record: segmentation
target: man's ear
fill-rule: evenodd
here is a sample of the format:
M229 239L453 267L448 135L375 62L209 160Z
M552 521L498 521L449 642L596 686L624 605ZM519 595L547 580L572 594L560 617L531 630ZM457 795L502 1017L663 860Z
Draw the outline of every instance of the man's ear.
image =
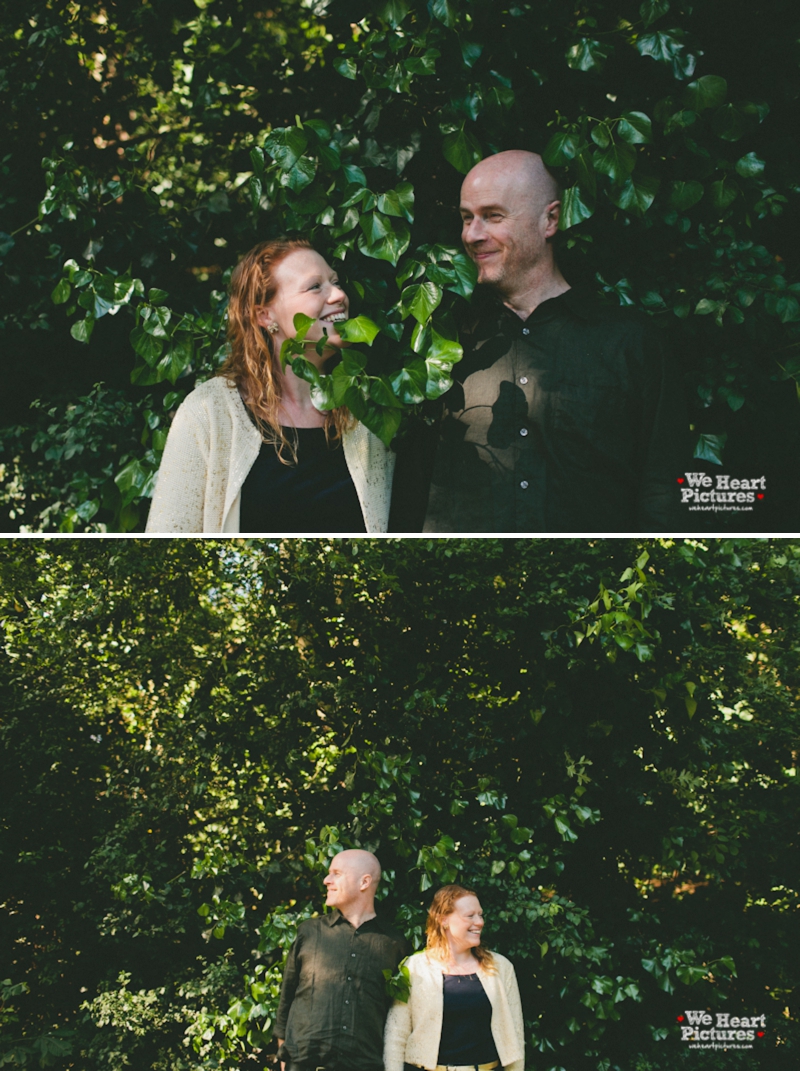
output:
M559 199L550 203L546 207L546 223L545 238L553 238L559 229L560 211L561 203Z

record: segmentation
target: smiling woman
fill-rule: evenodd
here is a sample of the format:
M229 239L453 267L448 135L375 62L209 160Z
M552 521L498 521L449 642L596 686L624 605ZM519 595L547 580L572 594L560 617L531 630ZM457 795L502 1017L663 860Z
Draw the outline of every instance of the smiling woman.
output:
M166 443L147 526L148 532L234 532L286 534L382 532L387 530L394 455L343 407L323 414L313 406L309 384L280 362L281 344L295 335L294 318L299 312L315 321L305 335L306 359L321 371L345 345L336 326L348 318L349 303L335 272L304 239L262 242L243 257L232 274L228 318L229 356L218 376L198 386L178 409Z

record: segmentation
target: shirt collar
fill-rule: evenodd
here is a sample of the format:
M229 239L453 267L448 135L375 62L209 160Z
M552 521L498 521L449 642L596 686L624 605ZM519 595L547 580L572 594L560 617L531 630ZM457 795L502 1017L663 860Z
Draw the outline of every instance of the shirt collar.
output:
M323 916L329 927L332 927L341 922L352 925L342 914L337 907L334 910ZM378 915L362 923L359 929L363 929L363 927L368 925L373 924L381 928Z
M568 290L539 304L524 321L488 289L481 294L479 301L488 302L503 323L520 328L525 324L543 323L564 314L586 320L590 318L589 310L592 304L592 295L584 287L572 287Z

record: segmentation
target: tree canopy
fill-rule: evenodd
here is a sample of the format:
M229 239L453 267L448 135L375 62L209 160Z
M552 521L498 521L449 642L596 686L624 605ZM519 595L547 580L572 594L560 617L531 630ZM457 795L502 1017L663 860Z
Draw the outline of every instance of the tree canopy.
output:
M375 849L385 872L380 908L420 946L426 906L436 886L457 879L477 888L487 915L487 943L513 959L523 994L529 1067L541 1071L666 1071L675 1067L791 1069L797 1065L798 906L797 783L800 547L782 540L365 540L3 542L0 546L3 635L0 772L6 803L2 812L2 1061L13 1066L185 1069L269 1066L282 961L299 920L319 910L326 862L342 846ZM766 1017L766 1027L747 1051L689 1050L677 1020L688 1008Z
M333 374L320 377L298 360L321 407L344 403L388 442L421 403L442 394L458 358L457 313L473 289L474 273L458 242L457 200L460 178L482 155L513 147L540 150L566 188L559 256L569 282L588 285L607 300L641 308L674 337L687 385L698 470L767 477L768 492L753 515L713 515L712 524L789 532L797 527L797 345L800 308L794 245L800 163L791 123L798 97L794 6L780 0L755 24L744 0L681 5L664 0L598 0L575 7L556 0L499 4L493 0L286 1L265 11L250 0L162 0L139 6L40 0L24 13L5 12L3 74L13 99L5 161L8 223L1 245L6 285L1 317L11 361L22 347L38 371L11 399L2 444L10 528L125 531L141 528L171 414L197 378L212 375L224 356L225 285L232 265L258 239L294 230L309 236L340 265L360 317L350 337L369 348L347 354ZM38 417L25 418L30 399L40 398Z

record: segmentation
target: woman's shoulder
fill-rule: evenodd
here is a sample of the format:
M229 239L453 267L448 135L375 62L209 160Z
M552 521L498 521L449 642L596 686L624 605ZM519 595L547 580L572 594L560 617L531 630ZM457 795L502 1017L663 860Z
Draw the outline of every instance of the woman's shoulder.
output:
M495 951L491 951L492 963L496 970L502 975L510 973L514 973L514 968L512 962L506 957Z
M231 401L237 398L236 385L223 376L215 376L203 382L196 384L194 388L187 396L182 404L191 408L205 405Z

